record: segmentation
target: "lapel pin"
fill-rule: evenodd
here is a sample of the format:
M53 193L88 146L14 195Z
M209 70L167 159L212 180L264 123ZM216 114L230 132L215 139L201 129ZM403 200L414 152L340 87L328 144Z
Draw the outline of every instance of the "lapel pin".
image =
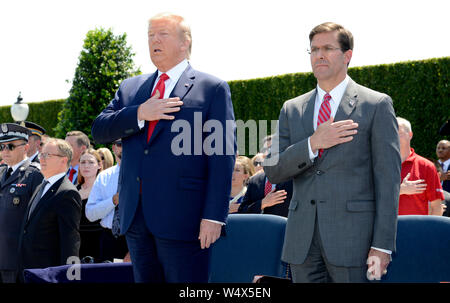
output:
M350 100L349 104L352 108L353 107L355 102L353 101L355 100Z
M187 83L185 83L185 87L189 87L189 84Z
M10 190L10 192L11 194L15 192L15 188L13 186Z

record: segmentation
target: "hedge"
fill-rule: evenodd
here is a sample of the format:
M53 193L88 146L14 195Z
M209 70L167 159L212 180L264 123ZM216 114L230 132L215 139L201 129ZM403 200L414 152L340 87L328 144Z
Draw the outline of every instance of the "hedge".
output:
M437 142L444 138L438 134L439 127L450 117L450 74L450 57L445 57L425 60L349 68L349 73L351 78L358 83L378 91L386 93L392 97L396 114L407 119L411 122L414 134L412 144L418 154L431 158L436 158L435 149ZM316 80L312 73L296 73L278 76L247 80L229 81L236 119L245 122L249 120L277 120L283 102L294 97L309 91L316 86ZM30 103L30 114L28 120L33 121L45 127L50 135L54 134L53 129L56 125L56 118L64 100L55 100L37 103ZM10 106L2 106L0 110L0 122L11 122ZM251 156L247 145L245 154ZM266 134L259 133L260 138ZM266 127L270 130L270 124Z

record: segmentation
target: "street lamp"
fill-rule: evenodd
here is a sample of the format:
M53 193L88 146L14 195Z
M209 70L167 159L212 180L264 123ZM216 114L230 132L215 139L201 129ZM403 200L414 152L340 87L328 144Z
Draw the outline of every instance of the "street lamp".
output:
M21 103L23 99L21 96L21 92L19 92L19 97L18 95L17 100L11 107L11 115L14 120L14 121L19 122L21 126L25 126L24 120L25 121L27 117L29 112L29 108L28 104L24 103Z

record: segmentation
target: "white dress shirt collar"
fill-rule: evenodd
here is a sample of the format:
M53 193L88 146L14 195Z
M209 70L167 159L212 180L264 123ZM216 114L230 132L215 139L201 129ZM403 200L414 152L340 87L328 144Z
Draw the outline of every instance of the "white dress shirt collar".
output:
M444 168L443 166L443 168L444 172L448 171L450 163L450 159L447 160L443 162L440 160L437 161L441 164L443 163Z
M166 73L169 77L169 79L165 81L165 89L164 98L169 98L170 95L176 84L181 76L188 66L189 64L187 59L185 59L168 71ZM160 76L164 73L158 70L158 76L155 82L154 83L152 91L153 92L158 82L160 77Z
M350 78L347 74L345 78L345 79L329 92L330 96L332 97L331 102L335 103L338 106L344 94L348 84ZM320 88L319 83L317 86L318 96L321 103L323 99L323 98L326 93L323 89Z
M62 172L62 173L57 174L48 178L49 179L44 179L49 182L48 183L44 189L42 195L43 196L51 186L57 182L57 181L66 176L66 172Z
M12 168L12 171L11 176L17 169L18 168L24 163L24 162L28 160L28 157L25 158L25 159L16 164L12 166L8 166L8 170L10 168Z

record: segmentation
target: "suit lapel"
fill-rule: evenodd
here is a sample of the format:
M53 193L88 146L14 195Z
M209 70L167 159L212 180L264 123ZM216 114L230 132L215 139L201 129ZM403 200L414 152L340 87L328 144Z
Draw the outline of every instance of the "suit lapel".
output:
M31 221L32 219L39 211L44 205L48 203L48 201L52 199L55 195L62 183L62 182L68 177L64 176L52 185L47 191L40 199L38 203L33 211L29 216L27 222ZM42 185L41 183L41 185L37 187L35 191L31 200L29 201L33 201L36 195L39 191ZM29 203L27 211L27 218L30 210L31 204L31 203ZM71 182L68 180L67 178L68 182Z
M308 136L314 133L314 127L313 123L315 102L317 92L317 88L312 92L311 96L308 101L303 103L302 112L303 112L302 117L303 128Z
M339 121L349 119L349 117L355 108L358 102L356 88L356 83L352 80L350 79L348 83L347 87L337 110L334 121Z
M171 98L178 97L182 100L192 87L194 83L195 78L195 74L193 70L189 64L186 69L182 74L175 86L170 95ZM155 128L150 139L149 144L153 142L155 137L168 125L173 122L170 120L159 120L155 127Z

